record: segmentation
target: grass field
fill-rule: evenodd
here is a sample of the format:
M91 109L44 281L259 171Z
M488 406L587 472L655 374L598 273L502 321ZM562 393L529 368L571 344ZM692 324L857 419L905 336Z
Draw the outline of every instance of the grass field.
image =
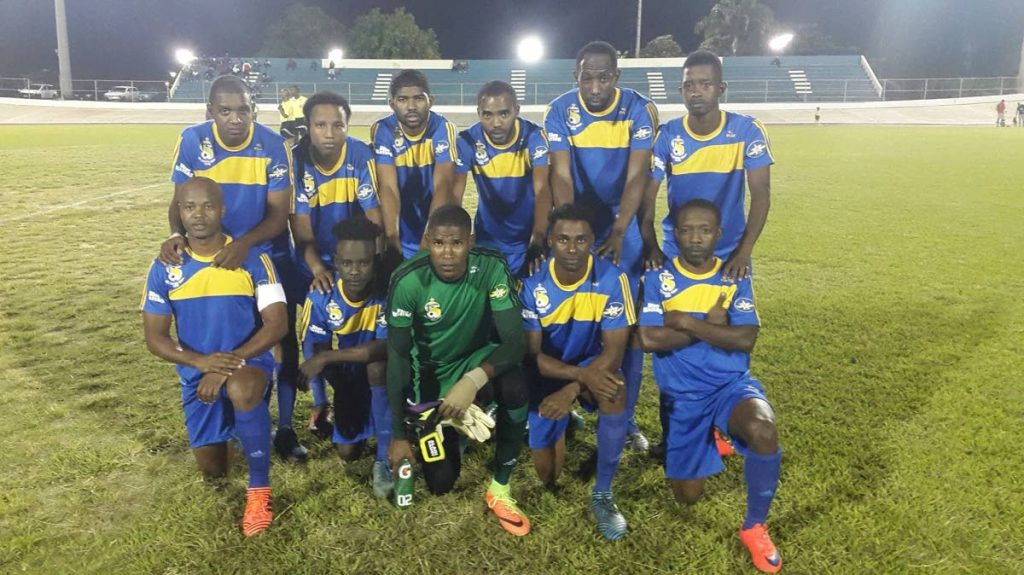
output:
M617 499L631 526L625 541L604 543L586 515L589 486L567 475L558 494L543 491L528 462L513 477L513 492L536 525L530 537L513 539L485 514L482 502L490 447L473 451L454 495L422 498L407 512L373 498L369 488L370 458L343 465L325 443L316 443L308 466L273 466L276 518L269 533L245 541L238 527L244 491L244 461L237 459L229 486L216 491L200 479L187 446L174 370L145 351L137 307L146 269L166 231L169 158L179 128L171 127L0 127L0 399L4 460L0 472L0 573L754 573L736 534L745 507L740 459L708 483L706 500L689 509L674 504L653 459L626 455L616 482ZM781 484L769 521L785 561L784 573L1024 573L1024 453L1019 449L1024 423L1024 227L1024 131L971 128L817 127L776 127L772 214L755 256L762 329L753 365L777 409L784 453ZM638 416L653 440L659 437L653 380L647 379ZM570 453L568 468L575 468L593 441L592 426ZM308 399L300 397L299 421L306 415Z

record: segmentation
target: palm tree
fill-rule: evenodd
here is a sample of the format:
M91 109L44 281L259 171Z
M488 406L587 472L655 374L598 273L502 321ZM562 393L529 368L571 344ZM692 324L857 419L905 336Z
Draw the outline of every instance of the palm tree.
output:
M765 39L775 19L771 9L755 0L719 0L712 8L709 14L700 20L695 27L696 33L705 35L700 49L710 50L721 56L753 55L762 53Z

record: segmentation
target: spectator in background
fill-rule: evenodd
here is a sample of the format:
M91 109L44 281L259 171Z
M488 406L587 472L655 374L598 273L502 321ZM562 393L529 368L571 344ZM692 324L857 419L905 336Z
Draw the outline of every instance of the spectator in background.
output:
M821 115L821 110L820 106L817 106L814 115L815 123L818 124L820 123Z
M328 66L327 76L329 80L336 80L336 65L334 61L330 59Z
M244 61L241 67L241 70L243 74L248 74L252 69L252 64L246 61L245 63Z
M320 61L316 59L314 59L310 61L309 70L314 71L316 71L320 69Z
M1005 127L1005 111L1006 107L1005 100L1001 99L996 107L997 116L996 125L998 127Z
M263 62L263 63L264 68L268 68L268 69L272 67L272 63L270 59L268 58L266 58Z
M1024 127L1024 102L1019 102L1016 108L1015 125L1019 127Z
M286 68L289 71L295 71L297 67L296 61L292 58L289 58L287 63Z

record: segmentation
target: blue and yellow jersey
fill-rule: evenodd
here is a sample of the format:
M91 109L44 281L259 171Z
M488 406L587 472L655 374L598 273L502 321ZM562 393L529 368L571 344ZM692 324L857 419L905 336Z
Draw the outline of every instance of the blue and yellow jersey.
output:
M366 144L350 136L346 142L336 165L325 168L319 165L311 158L306 158L300 167L296 160L294 214L309 216L320 257L328 267L332 268L335 245L332 229L338 222L380 207L377 189L374 154ZM303 257L297 254L296 258L307 277L311 273Z
M577 88L564 93L549 104L545 114L544 125L552 152L569 151L576 200L602 209L596 215L595 232L600 242L614 221L625 186L630 152L637 150L651 150L658 125L657 108L651 100L628 88L617 88L613 100L606 109L596 113L588 111Z
M232 270L212 266L213 256L203 258L186 248L181 265L166 265L155 259L150 268L142 304L143 312L159 315L173 315L179 344L184 349L203 354L232 351L250 338L261 325L259 311L274 303L286 301L274 266L267 253L253 250L240 268ZM179 365L177 369L182 379L188 381L202 375L192 367ZM272 361L269 351L256 359Z
M211 120L187 128L182 132L175 149L171 180L178 185L193 177L207 177L217 182L222 188L226 210L222 223L223 233L235 237L241 237L259 224L265 217L269 193L286 193L291 189L292 177L291 157L282 137L261 124L253 123L249 137L236 148L226 147L218 136L215 123ZM287 254L287 231L281 237L274 240L274 255ZM271 242L264 242L257 251L270 251Z
M717 258L711 271L700 275L689 272L680 263L678 258L673 258L661 269L645 273L642 304L639 319L639 327L663 327L665 312L678 311L703 319L722 293L727 294L722 306L727 307L729 325L760 325L750 277L735 283L721 279L722 261ZM742 351L729 351L698 340L687 346L668 352L654 353L652 361L656 381L663 393L676 397L686 394L691 398L704 397L749 371L750 354Z
M631 288L627 275L609 261L590 255L584 277L573 285L562 285L555 276L553 258L538 272L524 280L521 293L525 331L542 331L542 352L565 363L576 365L598 355L602 352L602 331L627 328L636 324L637 320Z
M345 296L342 289L343 282L336 274L332 293L324 294L314 290L308 293L302 312L298 333L305 357L310 359L315 353L314 345L330 343L332 349L343 349L363 344L378 339L386 339L387 333L384 297L375 295L358 302L349 301Z
M722 120L719 129L704 137L692 133L686 123L686 116L671 121L661 126L655 143L651 177L659 181L667 179L669 215L677 207L692 199L701 198L714 202L721 209L723 234L715 250L715 255L725 260L736 249L746 228L745 201L745 171L772 165L774 161L766 130L761 122L749 116L721 111ZM664 234L664 253L671 258L680 254L673 235L674 228L670 216L666 216L662 223Z
M472 172L479 198L474 226L476 243L499 250L507 259L510 269L516 272L522 269L534 222L535 192L533 182L533 168L548 165L548 144L543 130L538 124L518 117L511 142L501 147L492 143L479 122L458 134L456 172L462 174Z
M456 130L454 124L434 112L430 112L425 132L414 140L405 134L396 116L392 114L375 122L371 128L371 139L377 162L382 165L392 165L396 168L400 199L400 237L405 258L412 257L418 250L426 225L433 193L433 179L435 165L456 162L459 154L455 148Z

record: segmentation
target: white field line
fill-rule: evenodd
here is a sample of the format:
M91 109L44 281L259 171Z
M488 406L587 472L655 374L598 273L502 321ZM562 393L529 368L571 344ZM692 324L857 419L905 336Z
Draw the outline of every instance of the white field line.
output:
M77 207L97 201L124 195L157 187L162 186L172 187L173 184L166 182L161 182L144 186L91 197L71 203L54 206L45 209L27 213L7 218L0 219L0 225L23 220L63 210Z

